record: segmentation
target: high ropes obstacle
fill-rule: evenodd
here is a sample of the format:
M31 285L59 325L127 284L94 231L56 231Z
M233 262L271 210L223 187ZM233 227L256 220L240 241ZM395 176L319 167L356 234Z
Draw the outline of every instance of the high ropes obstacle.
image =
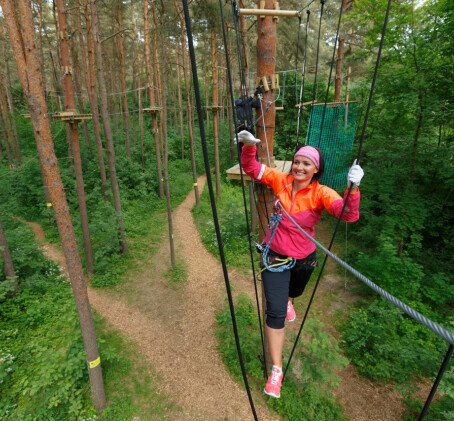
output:
M300 336L328 257L330 257L370 288L403 311L416 321L422 324L449 343L448 349L428 397L418 419L422 420L427 412L454 350L454 334L421 314L380 287L332 253L330 250L332 246L351 191L349 186L344 204L328 248L326 248L302 229L278 202L279 207L300 232L304 235L325 253L325 257L295 342L284 373L284 379ZM237 351L244 383L254 419L258 420L250 390L242 355L233 301L222 241L209 162L204 123L203 111L201 102L189 9L187 0L182 0L187 34L200 132L205 168L215 229L228 299ZM359 163L380 60L392 0L388 0L387 8L372 82L356 160ZM257 9L245 10L239 9L235 1L230 0L235 20L238 53L240 54L240 44L237 23L239 16L244 14L292 16L298 17L301 23L301 12L315 0L310 0L308 4L299 11L285 11ZM338 23L325 104L322 111L315 117L319 119L319 125L316 135L311 137L312 115L310 121L306 142L314 144L314 139L318 137L318 145L320 145L325 121L328 95L331 79L332 65L334 58L344 2L341 0ZM240 172L243 190L243 198L254 282L260 328L261 324L251 239L243 175L240 162ZM219 0L228 76L230 88L230 99L232 103L232 109L235 110L228 48L224 20L222 0ZM303 78L300 96L301 100L304 89L304 78L305 58L304 56L303 71ZM299 134L300 114L301 107L299 107L297 127L297 145ZM321 0L321 21L325 0ZM315 103L315 82L312 105ZM238 155L239 159L240 147L237 137ZM317 49L317 64L318 62L319 43ZM320 40L320 25L319 27L318 44ZM244 74L242 74L242 84L244 81ZM261 330L262 342L263 348L263 335ZM308 11L308 21L310 12Z

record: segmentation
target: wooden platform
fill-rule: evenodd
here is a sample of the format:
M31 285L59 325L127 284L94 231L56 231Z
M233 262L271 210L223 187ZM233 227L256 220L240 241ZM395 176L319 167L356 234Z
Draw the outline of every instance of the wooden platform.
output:
M52 119L61 121L65 121L76 122L92 119L92 114L77 114L76 112L70 111L60 111L62 112L57 112L53 114L52 115Z
M29 113L24 113L26 114L21 114L22 117L28 119L32 118L31 117Z
M151 114L160 112L161 110L162 112L162 107L147 107L149 108L144 108L141 110L145 113L151 113Z
M207 106L206 109L210 111L215 112L219 111L223 109L223 106L219 105L215 105L217 106Z
M226 170L227 176L230 179L238 180L241 180L241 176L240 171L239 164L238 164ZM274 161L275 165L275 168L280 171L288 173L290 171L291 167L292 161L282 161L276 160ZM247 175L246 175L243 170L243 178L245 182L249 182L253 179Z

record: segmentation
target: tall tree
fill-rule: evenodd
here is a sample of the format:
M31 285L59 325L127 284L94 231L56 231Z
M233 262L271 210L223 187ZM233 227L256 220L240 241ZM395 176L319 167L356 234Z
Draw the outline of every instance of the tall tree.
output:
M110 178L115 210L117 214L117 220L120 246L123 253L126 253L128 250L122 216L122 212L120 194L116 171L116 163L115 152L107 104L107 96L101 42L99 31L98 14L95 0L91 0L92 31L92 35L95 46L95 52L98 70L99 86L101 101L101 111L107 148Z
M95 52L93 31L88 2L88 0L82 0L84 8L85 14L87 34L87 47L88 65L86 64L84 68L86 79L87 89L90 105L92 115L93 129L96 144L102 191L104 200L108 201L107 192L108 192L107 181L104 158L104 153L101 135L100 119L99 115L96 88ZM79 43L82 47L84 44L81 18L79 8L76 8L77 16Z
M3 261L4 272L7 279L9 281L12 283L12 287L14 294L18 289L18 283L14 268L13 262L11 256L7 241L6 236L4 232L2 224L0 219L0 256Z
M164 196L164 192L161 162L161 150L158 130L157 112L152 109L156 107L155 96L155 86L153 86L153 79L151 61L150 43L149 34L149 19L148 15L149 11L148 0L144 0L143 6L144 26L144 47L146 70L147 84L148 92L150 100L150 104L153 128L153 132L155 143L156 160L158 180L159 190L159 196L161 200Z
M117 13L118 21L119 37L118 41L119 45L120 65L121 69L121 87L123 103L123 114L125 126L126 144L126 152L128 157L132 156L131 155L130 150L130 121L128 105L127 99L126 84L126 67L123 40L124 36L123 29L122 4L121 1L118 5L118 15Z
M20 25L13 0L0 0L0 4L4 14L21 82L26 96L38 150L39 158L45 171L57 223L77 308L88 365L94 407L100 412L105 406L106 402L94 325L81 263L79 256L73 227L71 221L69 209L52 142L50 118L44 95L42 78L32 15L30 4L27 0L19 0L17 4L19 13L21 17Z
M94 262L89 230L84 184L80 151L77 115L74 120L71 120L67 123L71 132L72 147L73 152L76 180L79 208L87 271L89 275L94 274ZM62 78L63 82L64 103L65 111L76 114L76 108L73 91L72 76L71 78L72 71L70 65L68 39L68 26L66 18L66 12L64 7L63 0L56 0L57 5L60 30L60 45L62 66L65 70Z
M177 0L174 0L174 6L180 22L181 53L182 61L182 66L184 78L186 94L186 109L188 133L191 157L191 162L193 179L193 183L196 205L197 209L200 205L200 200L197 179L197 172L196 167L194 147L193 128L192 107L189 70L186 65L187 60L186 57L186 49L185 26L183 12L179 8Z

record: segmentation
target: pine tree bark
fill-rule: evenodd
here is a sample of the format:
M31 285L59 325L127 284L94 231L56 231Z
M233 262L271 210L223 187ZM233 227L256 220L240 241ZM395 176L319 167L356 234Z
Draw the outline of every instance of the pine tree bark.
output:
M212 70L212 104L213 128L214 150L215 172L216 192L216 196L221 197L220 176L219 147L219 135L218 120L219 114L217 109L218 103L218 57L216 45L216 34L213 28L211 31L211 48Z
M79 108L81 114L85 114L84 100L82 92L82 74L80 66L79 54L77 42L74 42L74 38L71 36L71 51L73 66L74 83L76 95L77 100ZM90 159L91 159L93 155L93 151L87 123L86 123L85 119L81 122L84 136L85 144L87 148ZM71 14L73 19L71 24L73 28L77 28L77 18L76 14ZM75 8L80 12L79 7L78 0L76 0L76 4Z
M8 141L8 137L6 127L3 116L3 114L0 108L0 124L4 141L4 146L6 151L9 164L11 168L14 166L14 161L11 152L10 146Z
M142 84L143 72L141 66L139 65L138 90L138 98L139 120L140 142L141 154L141 158L142 170L146 169L145 168L144 145L144 131L143 112L142 89Z
M108 192L106 172L104 160L104 154L101 136L101 131L96 90L96 82L95 59L93 32L89 9L87 0L83 0L86 20L87 36L87 43L88 63L86 75L87 90L92 114L93 128L97 150L98 162L100 171L101 185L104 201L108 200L107 192ZM80 10L78 16L78 28L80 45L84 45L80 15Z
M183 107L182 103L181 80L181 72L180 61L179 56L180 58L178 42L177 41L175 50L177 65L176 64L177 72L177 84L178 106L178 111L179 123L181 142L181 159L184 159L185 155L184 144L184 130Z
M6 128L7 135L11 143L14 154L15 160L17 165L21 165L22 161L20 149L14 131L8 108L7 101L6 93L4 88L5 78L3 73L0 69L0 109L3 116Z
M119 187L116 172L115 153L113 140L107 106L107 96L103 60L100 40L99 35L99 27L97 9L95 0L91 0L92 31L92 35L95 46L96 59L98 66L99 87L101 100L101 110L108 155L109 171L115 209L117 214L117 221L119 233L119 241L122 253L127 253L128 249L126 241L124 225L123 226L122 212Z
M171 265L172 269L175 268L175 249L173 235L173 225L171 201L168 171L168 147L167 124L167 115L166 96L165 94L167 90L165 88L166 72L163 72L160 84L161 88L160 92L161 96L162 113L163 131L164 153L164 179L167 209L168 229L169 240L171 260ZM162 49L162 54L164 65L165 66L167 59L166 49ZM156 62L157 70L157 75L162 74L159 70L159 62ZM156 26L155 14L153 11L153 18L155 21L155 28Z
M94 407L100 412L105 407L106 401L102 378L102 374L93 321L84 278L69 210L52 142L50 118L44 95L42 78L34 30L34 26L30 4L27 0L21 0L17 1L21 22L20 27L13 0L0 0L2 9L8 29L20 79L26 96L38 150L39 158L46 175L52 200L53 207L58 227L79 317L88 366Z
M6 48L5 37L3 26L3 23L0 23L0 40L2 55L4 62L5 88L8 101L8 107L10 112L14 115L15 110L14 103L11 90L11 80L10 75L9 62Z
M121 77L121 85L123 104L123 113L125 126L126 144L126 153L129 158L131 157L130 146L130 121L126 90L126 69L124 49L123 42L122 13L122 5L120 2L118 5L118 13L119 37L119 53L120 57Z
M4 232L2 224L0 219L0 255L3 261L4 272L7 279L12 280L13 291L14 295L18 289L18 281L15 272L13 263L7 241L6 236Z
M78 123L75 121L68 124L71 134L75 173L82 233L83 239L87 271L89 275L94 274L94 262L89 230L88 217L86 203L80 150L78 128ZM56 0L57 6L60 31L60 45L62 66L65 71L62 78L65 111L71 111L76 113L76 107L74 98L69 55L68 37L68 27L63 0Z
M148 0L144 0L143 6L144 24L144 39L145 59L146 67L147 85L151 108L155 107L155 97L152 72L150 47L149 32L148 13L149 9L148 4ZM156 111L151 113L152 118L153 132L155 143L156 160L159 191L159 198L163 199L164 195L164 191L161 161L161 153L157 115Z
M189 82L190 77L189 72L186 66L186 48L185 27L185 23L183 13L179 9L177 0L174 0L174 6L180 21L181 50L182 54L182 65L185 84L185 88L187 97L186 105L188 134L190 147L192 172L193 176L193 183L196 205L198 209L200 206L200 200L197 179L197 172L196 167L194 147L193 130L192 107L191 95L190 80Z

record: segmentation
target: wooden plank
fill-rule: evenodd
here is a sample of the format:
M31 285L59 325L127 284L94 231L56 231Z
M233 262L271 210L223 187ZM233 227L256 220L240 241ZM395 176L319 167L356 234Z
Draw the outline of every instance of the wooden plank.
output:
M240 171L239 164L236 165L226 170L227 175L228 179L241 180L241 176ZM287 173L290 171L291 167L292 161L284 161L274 160L276 166L275 169ZM246 175L243 170L243 178L245 182L249 182L253 179L247 175Z

